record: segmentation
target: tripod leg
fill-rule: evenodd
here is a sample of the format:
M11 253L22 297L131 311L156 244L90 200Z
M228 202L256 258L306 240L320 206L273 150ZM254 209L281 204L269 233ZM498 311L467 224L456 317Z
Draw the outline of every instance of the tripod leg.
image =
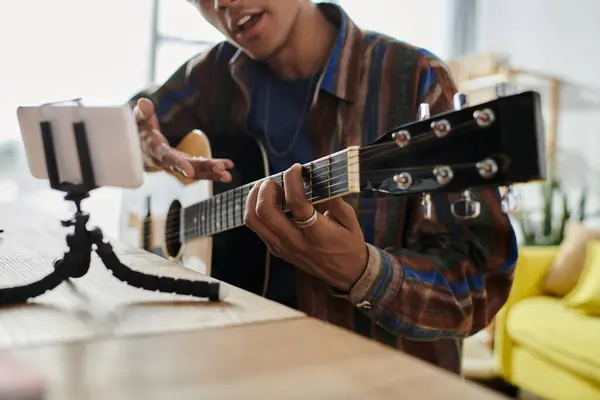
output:
M89 268L91 259L91 243L85 225L88 220L88 216L79 212L71 219L66 221L62 221L62 225L66 227L75 226L74 232L66 236L66 242L70 250L64 254L63 258L54 262L54 271L38 281L30 284L14 287L0 289L0 305L13 305L26 303L28 299L37 297L57 287L65 280L72 277L76 278L84 276L87 272Z
M90 232L90 239L97 247L96 252L103 262L107 269L111 271L116 278L134 287L140 288L151 291L157 291L165 293L173 293L183 295L189 295L201 298L207 298L211 301L219 301L224 299L227 295L227 288L222 286L219 282L194 281L190 280L156 276L135 271L121 263L110 244L104 240L101 230L96 228Z
M0 289L0 305L14 305L26 303L31 298L37 297L59 286L62 282L71 277L81 277L88 271L90 263L91 249L91 243L89 242L87 232L75 231L75 233L67 236L66 240L70 250L64 254L63 258L54 262L54 271L49 274L40 280L33 283L15 287Z
M22 304L26 303L28 299L38 297L60 285L65 280L68 278L68 271L57 266L57 268L45 277L38 281L30 284L14 287L0 289L0 306Z

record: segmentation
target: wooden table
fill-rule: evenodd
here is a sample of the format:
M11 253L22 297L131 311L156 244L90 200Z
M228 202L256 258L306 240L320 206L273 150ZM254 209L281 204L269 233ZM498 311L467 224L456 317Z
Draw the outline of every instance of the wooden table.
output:
M96 258L88 275L70 285L64 284L27 305L0 309L0 349L5 348L11 356L40 375L45 382L49 399L214 399L260 398L265 399L348 399L352 398L403 399L497 399L501 397L406 355L300 313L235 288L226 302L218 304L172 295L150 293L121 284L105 271ZM30 281L49 271L51 258L62 255L64 232L57 221L44 214L18 206L0 204L0 229L5 229L0 246L0 287ZM145 252L116 244L117 253L124 263L139 270L174 276L187 276L198 280L208 278Z

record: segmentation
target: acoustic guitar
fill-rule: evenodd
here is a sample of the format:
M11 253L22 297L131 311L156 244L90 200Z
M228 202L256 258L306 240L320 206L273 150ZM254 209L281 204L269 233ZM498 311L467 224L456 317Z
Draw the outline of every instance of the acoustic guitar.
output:
M539 93L528 91L468 107L464 94L456 94L454 110L433 116L429 115L427 105L422 105L419 120L399 127L381 136L371 144L351 147L303 165L305 193L311 203L316 204L337 197L371 191L382 196L415 195L423 197L423 213L429 213L430 196L437 192L452 192L461 193L458 201L451 205L452 214L459 219L478 218L480 205L470 197L470 189L484 186L500 187L546 179L546 154ZM178 149L193 156L231 158L236 165L231 183L189 180L173 172L150 172L141 188L125 193L122 212L122 239L130 243L231 284L264 296L269 277L270 255L265 245L244 223L244 210L248 193L259 179L271 179L282 185L282 173L269 176L267 155L260 144L248 136L217 146L227 150L213 155L214 146L201 131L192 131L180 142Z

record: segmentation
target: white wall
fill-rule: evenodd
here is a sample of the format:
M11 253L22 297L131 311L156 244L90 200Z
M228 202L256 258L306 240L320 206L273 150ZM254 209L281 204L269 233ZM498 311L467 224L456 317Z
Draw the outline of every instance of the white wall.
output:
M561 108L558 133L559 159L560 172L573 197L583 185L588 184L595 193L594 205L599 206L600 190L600 72L600 0L579 0L570 2L565 0L479 0L479 18L477 30L478 51L506 53L514 66L535 70L558 76L567 82L562 88ZM544 88L540 87L543 98L548 94Z

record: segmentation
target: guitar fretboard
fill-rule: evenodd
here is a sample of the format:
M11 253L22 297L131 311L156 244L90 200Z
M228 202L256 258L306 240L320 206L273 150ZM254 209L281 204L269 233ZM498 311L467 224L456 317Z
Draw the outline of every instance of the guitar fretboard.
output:
M183 212L183 237L185 241L196 238L213 235L245 225L244 218L246 203L249 193L256 183L254 182L216 195L208 199L185 208ZM308 163L303 165L303 179L306 198L313 204L344 195L357 192L359 188L358 163L358 148L348 148L348 149ZM275 181L280 187L284 188L283 172L266 178Z

